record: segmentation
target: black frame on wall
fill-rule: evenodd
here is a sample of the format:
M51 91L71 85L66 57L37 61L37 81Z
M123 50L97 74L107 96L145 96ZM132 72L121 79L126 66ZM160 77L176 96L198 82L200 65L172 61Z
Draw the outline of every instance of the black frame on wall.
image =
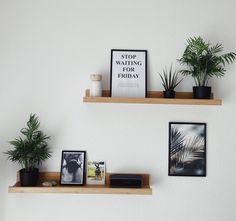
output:
M191 176L206 177L206 123L201 123L179 122L169 122L169 155L168 176Z

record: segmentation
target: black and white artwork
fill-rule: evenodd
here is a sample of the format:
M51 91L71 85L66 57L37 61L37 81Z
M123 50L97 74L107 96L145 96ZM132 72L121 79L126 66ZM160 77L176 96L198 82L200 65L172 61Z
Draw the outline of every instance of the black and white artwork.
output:
M169 176L206 176L206 123L190 123L170 122L169 125Z
M111 64L110 85L110 89L111 97L139 98L145 98L147 93L147 50L131 50L111 49Z
M61 169L60 182L61 185L65 184L76 185L83 185L85 181L85 159L86 152L84 151L62 151Z

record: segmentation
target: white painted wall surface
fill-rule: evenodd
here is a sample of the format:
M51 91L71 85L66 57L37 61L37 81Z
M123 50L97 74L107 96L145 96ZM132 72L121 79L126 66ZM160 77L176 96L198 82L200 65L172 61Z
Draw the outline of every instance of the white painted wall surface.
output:
M226 51L236 50L235 10L236 0L180 0L176 1L164 0L121 0L117 1L109 0L92 1L72 0L20 0L0 0L0 166L0 221L78 220L115 221L125 220L144 221L171 221L236 221L235 203L236 199L236 153L235 140L236 124L235 120L236 104L235 94L236 64L229 66L226 76L221 79L213 79L212 84L216 96L223 99L223 106L203 106L116 104L86 104L82 102L84 91L90 84L89 76L93 73L103 74L104 88L108 88L110 57L110 48L131 49L148 49L148 88L154 90L161 90L161 84L157 73L181 56L185 46L185 41L188 37L200 35L213 43L222 42ZM108 170L118 172L150 172L153 196L95 195L46 194L7 194L7 187L15 182L15 174L20 167L8 161L2 153L10 148L8 142L19 135L19 130L25 125L30 113L36 113L40 116L41 127L51 138L50 144L53 151L53 157L45 163L42 170L59 171L60 165L61 150L65 149L86 150L90 159L106 159ZM168 177L168 125L170 121L207 122L207 178L194 178ZM193 79L185 79L183 84L179 87L179 91L190 91L193 84Z

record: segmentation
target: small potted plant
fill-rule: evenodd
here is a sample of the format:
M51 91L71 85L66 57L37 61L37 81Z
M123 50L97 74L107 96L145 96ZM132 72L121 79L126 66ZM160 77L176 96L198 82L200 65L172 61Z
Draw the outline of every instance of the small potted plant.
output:
M4 153L8 155L8 159L13 162L17 162L21 165L22 169L20 171L20 182L22 186L34 186L37 184L39 171L38 166L42 164L42 162L51 157L50 151L48 147L47 141L50 136L44 135L42 131L38 130L40 123L37 116L35 114L31 114L29 119L27 123L27 127L20 130L24 137L20 137L15 139L15 140L8 142L15 148Z
M212 76L220 77L224 76L226 70L225 69L226 64L229 64L233 62L236 56L236 54L233 52L222 54L223 48L222 44L218 44L211 46L211 44L206 42L200 37L194 37L188 39L186 48L181 59L179 59L180 63L188 66L188 69L184 69L180 71L184 76L190 75L194 78L196 86L193 89L193 98L200 99L211 99L211 87L208 86L209 80Z
M178 72L176 70L174 71L173 72L172 65L171 66L168 72L167 68L163 69L163 75L159 74L161 78L162 82L162 84L165 90L164 89L163 94L164 98L175 98L175 89L178 84L183 80L178 78Z

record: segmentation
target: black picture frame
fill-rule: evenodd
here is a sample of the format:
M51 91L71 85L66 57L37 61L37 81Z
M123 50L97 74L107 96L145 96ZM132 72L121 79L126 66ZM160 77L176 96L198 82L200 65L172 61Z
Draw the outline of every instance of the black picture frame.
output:
M111 49L111 53L110 76L110 96L113 97L136 98L147 98L147 50L117 49ZM140 59L135 60L137 56ZM133 78L129 78L130 75ZM116 60L119 58L121 60Z
M86 182L86 151L67 150L63 150L62 152L61 161L60 180L60 184L63 185L84 185Z
M206 177L206 123L176 122L169 122L169 155L168 176L191 176Z

